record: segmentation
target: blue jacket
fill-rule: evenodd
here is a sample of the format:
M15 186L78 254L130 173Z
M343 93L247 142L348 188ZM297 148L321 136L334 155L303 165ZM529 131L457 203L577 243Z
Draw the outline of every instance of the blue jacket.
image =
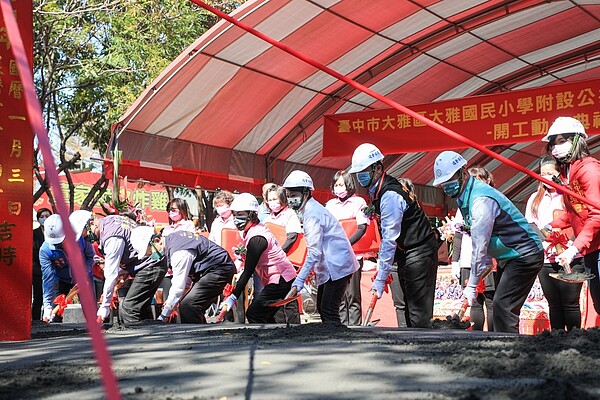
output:
M62 246L52 245L45 241L40 248L39 256L42 273L43 285L43 301L44 307L52 306L54 300L58 294L57 285L57 281L61 281L69 284L73 283L69 262L65 252ZM78 241L86 266L88 276L92 277L92 268L94 261L94 250L91 243L81 237Z
M469 224L470 211L476 198L487 197L497 202L500 209L500 213L493 222L492 232L487 250L488 255L499 260L504 259L509 259L536 254L543 250L541 241L521 212L515 207L513 203L500 192L479 180L472 177L467 182L463 194L457 199L457 203L460 208L465 220L465 224ZM473 237L474 242L478 239Z

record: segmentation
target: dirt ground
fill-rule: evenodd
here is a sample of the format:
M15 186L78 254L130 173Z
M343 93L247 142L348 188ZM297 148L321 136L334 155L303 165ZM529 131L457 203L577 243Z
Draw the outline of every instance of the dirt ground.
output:
M105 331L121 392L125 399L388 399L593 399L600 398L600 330L595 328L570 332L545 332L536 336L521 336L457 330L435 330L330 327L314 323L295 326L245 326L229 324L199 326L183 325L158 325L151 322L128 328L111 327ZM34 324L31 341L0 344L0 399L103 399L104 394L85 327L80 324Z

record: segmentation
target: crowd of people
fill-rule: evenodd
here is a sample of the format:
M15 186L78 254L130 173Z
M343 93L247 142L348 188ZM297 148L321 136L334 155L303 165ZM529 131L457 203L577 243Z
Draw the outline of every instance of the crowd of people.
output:
M330 182L333 198L323 205L313 198L314 180L304 171L293 170L280 185L268 183L262 187L262 205L252 193L236 194L223 190L215 193L212 204L217 215L206 234L195 226L186 201L175 197L167 204L168 225L157 231L133 205L101 219L84 210L75 211L68 219L74 229L98 303L97 322L107 322L117 308L119 321L127 325L154 318L161 322L206 323L206 312L216 303L223 313L235 311L234 322L300 324L300 310L297 298L310 279L317 285L316 308L323 324L360 325L364 322L360 285L364 254L355 246L375 220L382 236L371 291L379 299L390 286L399 327L430 328L432 323L438 264L439 235L418 201L411 180L390 176L385 169L383 152L367 142L355 148L350 169L337 171ZM470 306L473 329L518 333L520 311L537 277L549 305L551 329L569 330L582 326L578 303L583 279L569 279L569 274L586 272L595 309L600 311L600 282L598 278L600 211L542 182L528 200L525 215L495 187L492 174L480 166L472 166L457 152L443 151L433 164L433 185L440 187L446 196L456 199L458 208L449 233L446 225L444 238L452 242L452 274L463 290L451 293ZM77 291L62 244L65 238L61 219L48 208L36 211L40 227L34 231L34 245L32 318L59 323L57 295L68 296ZM584 126L574 118L559 117L543 139L547 144L547 153L539 160L540 175L593 201L600 199L600 165L589 153ZM238 230L240 243L233 255L222 241L223 232ZM288 257L304 237L307 256L296 266ZM158 288L162 288L162 310L154 316L152 308ZM359 185L368 191L369 203L356 194ZM341 225L349 220L353 222L350 232ZM286 234L275 237L275 226ZM253 294L247 298L249 284Z

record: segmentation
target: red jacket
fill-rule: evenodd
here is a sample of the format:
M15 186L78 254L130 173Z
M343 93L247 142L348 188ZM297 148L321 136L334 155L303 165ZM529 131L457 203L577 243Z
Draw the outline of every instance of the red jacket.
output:
M566 211L560 218L553 221L551 225L556 228L565 228L570 226L573 228L576 238L573 243L579 250L581 254L585 255L600 249L600 210L593 208L582 202L565 194L563 197ZM591 201L596 203L600 203L600 162L592 157L586 157L571 163L569 173L569 189Z

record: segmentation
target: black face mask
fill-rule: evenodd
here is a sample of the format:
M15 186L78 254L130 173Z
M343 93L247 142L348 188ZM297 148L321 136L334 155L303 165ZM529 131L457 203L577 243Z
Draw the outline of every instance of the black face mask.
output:
M248 216L235 216L234 219L234 223L237 229L241 231L244 230L248 222L249 218Z

